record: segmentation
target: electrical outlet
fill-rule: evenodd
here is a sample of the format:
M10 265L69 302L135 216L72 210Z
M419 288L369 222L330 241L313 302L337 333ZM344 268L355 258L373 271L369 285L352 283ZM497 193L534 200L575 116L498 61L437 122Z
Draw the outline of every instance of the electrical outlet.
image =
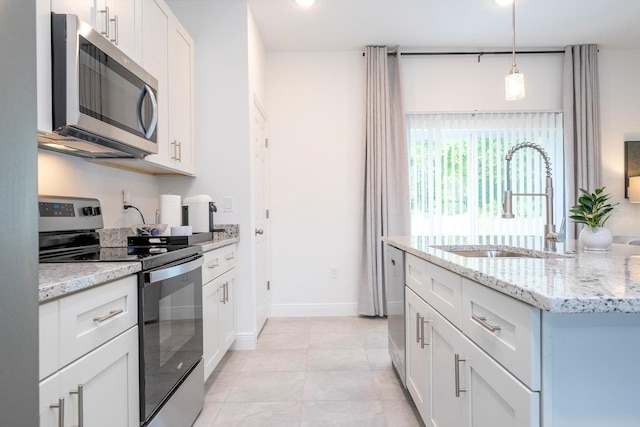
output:
M329 277L333 279L337 278L338 277L338 273L337 268L336 266L331 266L329 269Z

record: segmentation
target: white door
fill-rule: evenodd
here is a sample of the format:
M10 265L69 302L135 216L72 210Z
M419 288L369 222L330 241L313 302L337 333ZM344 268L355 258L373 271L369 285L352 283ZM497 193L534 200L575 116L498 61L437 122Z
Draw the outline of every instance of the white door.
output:
M254 101L252 132L253 136L254 154L253 168L254 176L254 199L255 213L254 222L255 226L256 286L256 332L259 333L269 315L269 232L268 209L268 144L266 128L266 119L258 104Z

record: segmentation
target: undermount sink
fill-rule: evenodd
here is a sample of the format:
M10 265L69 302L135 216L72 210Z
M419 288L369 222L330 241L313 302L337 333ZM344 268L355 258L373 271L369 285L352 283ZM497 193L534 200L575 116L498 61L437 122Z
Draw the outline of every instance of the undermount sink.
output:
M466 257L498 258L525 257L530 257L526 254L520 253L504 250L448 250L447 252Z
M457 255L470 258L534 258L538 259L553 258L567 258L572 256L568 254L554 253L543 251L498 245L487 245L483 247L480 245L456 245L450 246L448 245L436 246L431 247L438 249Z

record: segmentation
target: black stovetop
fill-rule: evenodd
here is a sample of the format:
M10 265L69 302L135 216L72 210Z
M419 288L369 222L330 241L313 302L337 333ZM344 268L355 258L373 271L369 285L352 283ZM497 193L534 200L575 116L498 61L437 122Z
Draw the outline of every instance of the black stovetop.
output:
M201 250L199 246L181 246L145 247L102 247L98 246L88 247L82 247L52 254L41 254L40 259L40 263L65 263L88 262L141 262L143 270L146 270L165 265L173 262L193 257L201 254Z

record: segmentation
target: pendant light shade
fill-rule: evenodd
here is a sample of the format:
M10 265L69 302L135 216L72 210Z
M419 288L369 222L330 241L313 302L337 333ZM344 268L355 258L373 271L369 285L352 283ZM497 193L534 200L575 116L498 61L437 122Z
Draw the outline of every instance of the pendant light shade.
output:
M515 100L524 98L525 94L524 75L520 73L516 67L512 67L511 71L505 78L505 84L506 100Z
M505 84L506 100L515 100L524 98L525 96L524 75L520 73L516 65L515 50L515 0L513 0L512 5L512 64L511 69L505 80Z

